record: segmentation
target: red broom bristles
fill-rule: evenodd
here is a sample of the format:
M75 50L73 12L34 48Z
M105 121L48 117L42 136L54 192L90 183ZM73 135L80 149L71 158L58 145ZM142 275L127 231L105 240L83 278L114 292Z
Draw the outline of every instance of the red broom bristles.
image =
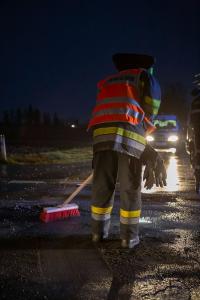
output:
M40 220L41 220L46 223L52 221L58 220L59 219L63 219L72 216L80 216L80 212L79 212L78 208L74 208L70 209L67 208L60 211L47 211L43 210L40 215Z
M70 196L66 199L65 200L61 206L54 207L50 207L44 208L41 214L40 215L40 219L44 222L55 221L53 220L62 219L71 216L80 216L80 213L78 209L78 205L74 204L76 203L70 204L68 203L85 187L88 183L92 181L93 175L93 171L81 184Z

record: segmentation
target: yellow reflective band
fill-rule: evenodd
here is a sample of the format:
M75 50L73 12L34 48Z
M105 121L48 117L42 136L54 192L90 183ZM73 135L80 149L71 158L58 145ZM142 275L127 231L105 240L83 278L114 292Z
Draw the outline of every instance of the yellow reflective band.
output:
M154 99L148 96L145 96L145 103L146 103L158 109L160 106L160 100Z
M112 206L104 208L99 207L91 206L91 209L92 213L99 214L107 214L111 212L112 210Z
M125 211L127 210L120 209L120 216L126 218L136 218L140 217L141 211L142 210L129 211Z
M158 113L159 108L158 110L158 108L154 108L152 112L154 114L152 115L157 115Z
M144 137L134 132L129 131L122 128L114 127L108 127L104 128L99 128L94 130L93 135L95 137L99 135L113 134L117 134L123 136L141 143L145 145L146 143L146 141Z
M147 105L149 104L145 104L144 103L143 108L145 112L150 114L157 115L158 113L159 108L154 107Z

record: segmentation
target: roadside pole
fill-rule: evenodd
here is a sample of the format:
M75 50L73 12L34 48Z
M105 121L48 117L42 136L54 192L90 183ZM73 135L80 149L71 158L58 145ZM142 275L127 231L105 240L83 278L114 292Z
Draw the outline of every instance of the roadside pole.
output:
M0 137L0 161L7 161L6 147L5 140L5 136L1 134Z

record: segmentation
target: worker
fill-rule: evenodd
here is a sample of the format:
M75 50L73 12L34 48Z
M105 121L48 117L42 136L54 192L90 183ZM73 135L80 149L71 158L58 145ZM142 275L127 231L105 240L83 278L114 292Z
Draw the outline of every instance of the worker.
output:
M200 174L200 130L199 132L200 124L200 88L196 88L192 90L192 95L194 98L191 104L190 114L189 119L189 126L192 133L191 136L190 146L190 150L192 155L192 163L194 168L195 174L196 175L197 173Z
M142 163L146 165L144 173L145 186L148 190L155 184L158 186L166 185L166 172L163 162L157 152L146 143L145 135L155 129L150 119L157 114L160 104L160 87L156 79L152 74L154 59L152 56L129 53L118 53L113 56L113 60L118 72L101 80L98 84L97 100L88 127L93 129L93 165L94 173L93 177L92 194L91 214L92 222L92 238L93 242L98 242L108 237L110 224L111 213L113 206L117 177L120 184L120 230L121 246L124 248L132 248L139 243L139 219L141 212L141 187Z

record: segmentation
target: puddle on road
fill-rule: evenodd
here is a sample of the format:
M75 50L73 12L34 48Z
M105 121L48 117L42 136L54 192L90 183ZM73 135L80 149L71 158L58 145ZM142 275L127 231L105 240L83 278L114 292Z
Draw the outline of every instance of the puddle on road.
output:
M177 191L179 188L179 176L177 164L177 158L175 157L170 157L169 164L167 168L167 187L164 189L167 191Z
M142 217L139 219L139 223L146 224L150 224L154 221L149 218L151 217Z
M141 278L139 284L133 288L132 296L137 295L138 299L151 300L149 299L156 300L168 299L173 300L179 299L184 300L192 299L190 297L190 290L181 282L176 278L165 278L158 280L153 279L155 278L150 278L147 280ZM198 298L193 298L196 299Z

